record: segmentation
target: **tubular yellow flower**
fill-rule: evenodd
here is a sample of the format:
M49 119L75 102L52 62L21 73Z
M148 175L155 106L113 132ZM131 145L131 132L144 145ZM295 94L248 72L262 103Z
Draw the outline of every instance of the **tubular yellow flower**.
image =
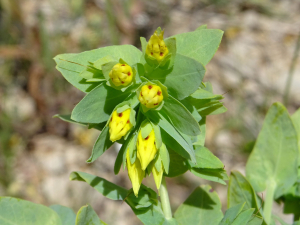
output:
M110 139L112 142L116 141L120 139L125 135L126 135L128 131L132 128L132 125L130 121L130 111L131 109L130 108L120 113L116 113L118 112L115 110L112 115L111 119L109 123L109 127Z
M157 170L154 164L153 163L152 172L156 186L159 191L159 189L161 184L163 173L163 166L161 162L161 167L159 173Z
M159 35L156 30L155 32L151 37L147 45L146 50L146 54L155 58L159 61L159 62L163 60L164 58L169 52L168 48L167 48L163 39L164 31L162 31Z
M148 85L144 85L141 89L139 96L139 101L148 108L154 108L158 106L162 101L163 100L163 96L161 88L157 85L154 85L150 84Z
M137 156L139 159L140 160L142 169L145 170L149 164L154 158L156 153L157 153L157 149L155 143L155 134L153 128L152 130L148 136L144 139L142 136L141 130L138 135L137 146Z
M126 162L128 171L128 175L131 181L133 189L135 195L138 196L138 191L139 193L140 186L145 175L145 171L143 170L142 170L140 162L138 158L136 158L136 160L132 165L131 163L128 149L127 151L126 158Z
M112 82L115 86L126 86L131 82L133 78L133 74L132 69L129 65L125 64L117 63L112 69L109 74L109 76Z

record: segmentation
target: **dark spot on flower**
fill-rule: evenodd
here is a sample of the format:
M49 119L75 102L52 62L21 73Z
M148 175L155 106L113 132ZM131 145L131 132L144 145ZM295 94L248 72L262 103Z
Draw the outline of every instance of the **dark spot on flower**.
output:
M140 94L142 96L143 96L141 91Z
M149 136L148 136L144 139L147 140L149 139Z
M160 56L163 56L163 52L160 52Z
M152 85L149 85L148 88L151 89L152 89Z
M124 84L124 81L121 81L122 84Z
M157 94L158 95L160 96L161 95L161 91L158 91Z
M153 105L158 105L158 103L156 103Z
M120 66L125 66L125 64L123 64Z
M131 123L129 122L131 121L127 120L127 124Z
M128 72L128 76L132 75L130 74L132 73Z
M124 115L121 113L119 113L118 116L121 117Z
M151 52L151 55L153 55L153 52Z
M111 122L112 120L112 116L110 120Z

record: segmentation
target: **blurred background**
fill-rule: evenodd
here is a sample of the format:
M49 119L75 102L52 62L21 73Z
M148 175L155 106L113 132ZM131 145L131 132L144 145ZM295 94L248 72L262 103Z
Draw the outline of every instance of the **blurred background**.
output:
M209 28L223 29L225 33L220 47L215 56L207 66L207 71L204 81L212 82L215 94L224 94L224 102L228 110L225 114L207 117L207 129L206 146L222 160L228 173L235 168L243 173L247 158L261 127L265 114L272 103L276 101L284 102L291 114L300 107L300 60L295 57L298 53L300 26L300 0L150 0L55 0L0 0L0 196L7 195L22 198L46 205L59 204L71 207L76 211L84 204L91 204L102 220L112 225L140 224L127 205L106 199L84 183L68 180L71 171L85 171L105 178L129 189L131 184L124 170L118 176L114 175L113 168L118 146L114 146L93 164L84 163L89 156L94 142L99 133L81 126L67 123L51 117L56 114L69 114L84 94L68 83L55 68L53 57L62 53L76 53L109 45L130 44L140 47L139 36L148 38L159 25L165 30L165 37L184 32L192 31L202 24L207 24ZM172 206L174 210L182 203L195 187L208 182L188 173L173 179L167 179ZM220 184L210 183L220 196L225 210L227 187ZM144 184L155 188L153 177L144 180ZM289 223L292 217L287 215L283 218ZM288 77L292 73L293 76L289 87ZM280 211L280 205L274 209Z

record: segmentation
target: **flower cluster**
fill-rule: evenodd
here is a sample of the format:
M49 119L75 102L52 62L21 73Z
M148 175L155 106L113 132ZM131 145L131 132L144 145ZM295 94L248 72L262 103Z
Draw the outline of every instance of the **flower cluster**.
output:
M202 82L205 71L203 59L207 60L210 56L200 57L196 54L191 55L188 49L195 49L200 45L191 40L197 40L198 31L184 37L190 37L189 42L185 42L183 36L171 37L164 39L164 31L158 28L147 42L145 38L141 38L142 51L130 45L110 46L75 55L71 54L62 55L55 58L59 62L57 67L72 84L88 94L75 106L69 121L87 125L101 131L88 162L93 162L111 146L115 141L122 145L115 163L115 173L119 173L122 163L127 169L132 185L133 193L138 196L144 177L152 174L157 188L160 189L163 176L174 176L179 175L194 167L198 168L196 155L197 145L204 146L204 138L200 131L200 122L211 112L215 112L218 108L218 113L224 111L223 106L219 100L223 97L213 94L210 86ZM179 167L171 170L171 165L176 161L180 162ZM221 164L218 164L218 169L223 168ZM170 157L176 157L173 163ZM216 45L210 49L217 49ZM84 66L80 66L81 60ZM75 63L71 64L73 58Z

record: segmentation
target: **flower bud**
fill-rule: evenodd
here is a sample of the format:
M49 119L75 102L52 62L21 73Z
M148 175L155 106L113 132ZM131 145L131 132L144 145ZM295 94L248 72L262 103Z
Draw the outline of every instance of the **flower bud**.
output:
M142 136L142 132L140 131L138 135L137 146L137 156L139 159L140 160L142 169L145 170L150 162L153 160L157 152L157 149L155 143L155 134L153 128L152 130L146 138L143 138Z
M159 61L159 62L163 60L164 58L169 52L168 48L167 48L163 39L164 31L162 31L159 35L156 30L153 35L151 37L147 45L146 50L146 54L153 57Z
M154 108L158 106L162 101L163 100L163 96L161 88L157 85L147 84L149 85L144 85L141 89L139 96L139 101L148 108Z
M130 108L120 113L116 113L118 112L115 110L112 115L109 123L109 127L110 139L112 142L116 141L120 139L125 135L126 135L128 131L132 128L132 125L130 121L130 114L131 110Z
M155 163L153 163L152 170L152 172L156 186L159 191L159 189L161 184L163 173L163 166L161 162L161 166L159 171L158 171L155 166Z
M134 194L137 196L143 179L145 175L145 171L143 170L142 170L140 162L138 158L137 157L135 161L132 165L131 163L129 154L129 150L127 150L126 157L126 162L128 171L128 175L131 181L133 189Z
M110 70L109 76L112 82L115 86L126 86L131 82L133 78L133 74L132 69L130 66L124 63L124 64L119 63L115 65L114 66L111 71Z

